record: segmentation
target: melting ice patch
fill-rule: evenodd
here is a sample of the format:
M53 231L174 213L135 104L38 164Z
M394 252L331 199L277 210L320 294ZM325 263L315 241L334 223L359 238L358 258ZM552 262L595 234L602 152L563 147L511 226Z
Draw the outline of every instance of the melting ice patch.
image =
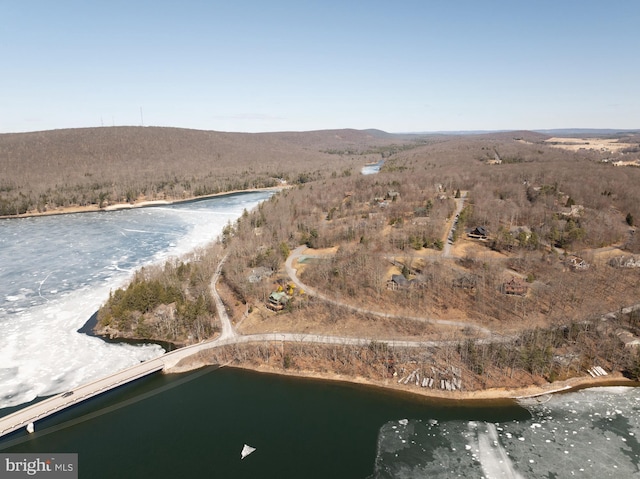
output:
M533 404L529 401L524 404L533 414L531 421L524 423L504 424L504 430L512 435L507 444L513 458L528 465L525 471L528 477L548 471L554 473L558 478L579 476L586 477L640 477L640 392L640 388L616 387L612 388L592 388L564 395L553 396L545 403ZM514 436L521 436L525 441L521 444L514 444Z
M605 478L640 477L640 388L595 388L567 394L554 396L544 404L528 401L524 405L533 415L529 420L497 423L454 421L446 422L410 420L405 424L395 421L386 424L380 429L374 477L378 479L387 478L414 478L418 477L441 478L459 477L470 478Z
M522 479L509 455L498 439L497 431L494 424L458 421L447 422L410 420L405 424L394 422L385 424L379 433L378 448L374 477L378 479L389 478L399 479L420 478L465 478L483 477Z

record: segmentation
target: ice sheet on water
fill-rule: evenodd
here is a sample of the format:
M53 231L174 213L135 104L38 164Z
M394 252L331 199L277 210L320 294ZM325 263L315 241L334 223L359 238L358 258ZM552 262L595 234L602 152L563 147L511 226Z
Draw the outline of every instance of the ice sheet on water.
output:
M396 421L385 424L379 432L378 449L374 475L375 479L426 477L440 478L459 477L512 478L568 478L572 477L599 478L640 477L640 388L595 388L567 394L554 396L547 402L542 404L525 403L532 416L529 420L498 423L454 421L444 422L410 420L405 427Z
M0 407L19 405L40 396L58 393L161 354L162 350L158 345L139 346L112 344L76 332L94 313L109 295L109 291L122 285L139 266L184 254L215 239L225 225L272 194L261 192L168 207L23 219L0 222L0 282L3 286L0 310Z
M0 330L3 340L0 349L0 373L3 377L0 383L0 407L14 406L32 400L36 397L58 393L77 386L84 382L113 372L162 354L163 350L158 345L138 346L109 344L97 338L87 336L76 332L86 319L90 317L108 292L104 287L75 292L60 301L55 301L17 313L11 314L0 326Z
M361 174L364 175L368 175L375 174L379 172L382 166L383 162L381 161L377 163L372 165L365 165L361 170Z

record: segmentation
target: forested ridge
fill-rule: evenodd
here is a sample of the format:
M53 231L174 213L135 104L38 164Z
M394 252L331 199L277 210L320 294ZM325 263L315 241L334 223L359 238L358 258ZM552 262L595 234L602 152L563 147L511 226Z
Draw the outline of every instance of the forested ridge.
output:
M3 173L0 179L0 215L52 212L61 207L88 206L104 207L111 204L130 203L141 200L178 200L237 190L277 186L283 181L295 184L319 178L327 171L338 168L342 171L358 168L369 150L377 153L378 148L392 146L396 140L375 136L358 130L341 130L301 133L234 133L153 127L105 127L8 134L0 134L0 163Z

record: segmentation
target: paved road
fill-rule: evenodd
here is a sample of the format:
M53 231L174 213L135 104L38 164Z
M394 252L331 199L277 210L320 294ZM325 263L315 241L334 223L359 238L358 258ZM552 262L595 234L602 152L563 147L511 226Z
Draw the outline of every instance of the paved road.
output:
M255 342L279 341L347 345L367 345L371 343L371 338L340 337L309 334L287 333L268 333L248 335L241 335L234 329L225 309L216 287L222 266L226 259L226 255L218 266L210 287L221 325L221 335L217 338L179 349L166 354L162 358L165 364L165 371L177 365L180 360L206 350L234 344L243 344ZM348 305L329 298L303 283L298 278L293 263L307 247L302 246L295 249L286 260L285 268L291 279L298 288L305 290L306 294L315 296L325 301L359 312L387 318L405 319L470 329L486 334L489 339L482 340L488 342L504 339L493 337L492 331L470 323L458 321L450 321L416 317L398 316ZM376 341L390 346L405 347L432 347L452 343L459 341L402 341L377 339Z

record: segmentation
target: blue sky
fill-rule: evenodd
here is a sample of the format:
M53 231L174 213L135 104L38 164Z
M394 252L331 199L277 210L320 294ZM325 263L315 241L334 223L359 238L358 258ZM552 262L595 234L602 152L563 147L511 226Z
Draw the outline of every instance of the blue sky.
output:
M640 0L538 0L306 1L208 0L155 1L117 0L1 0L0 5L0 133L63 128L122 125L169 126L224 131L297 131L333 128L377 128L392 132L467 130L569 128L640 128Z

